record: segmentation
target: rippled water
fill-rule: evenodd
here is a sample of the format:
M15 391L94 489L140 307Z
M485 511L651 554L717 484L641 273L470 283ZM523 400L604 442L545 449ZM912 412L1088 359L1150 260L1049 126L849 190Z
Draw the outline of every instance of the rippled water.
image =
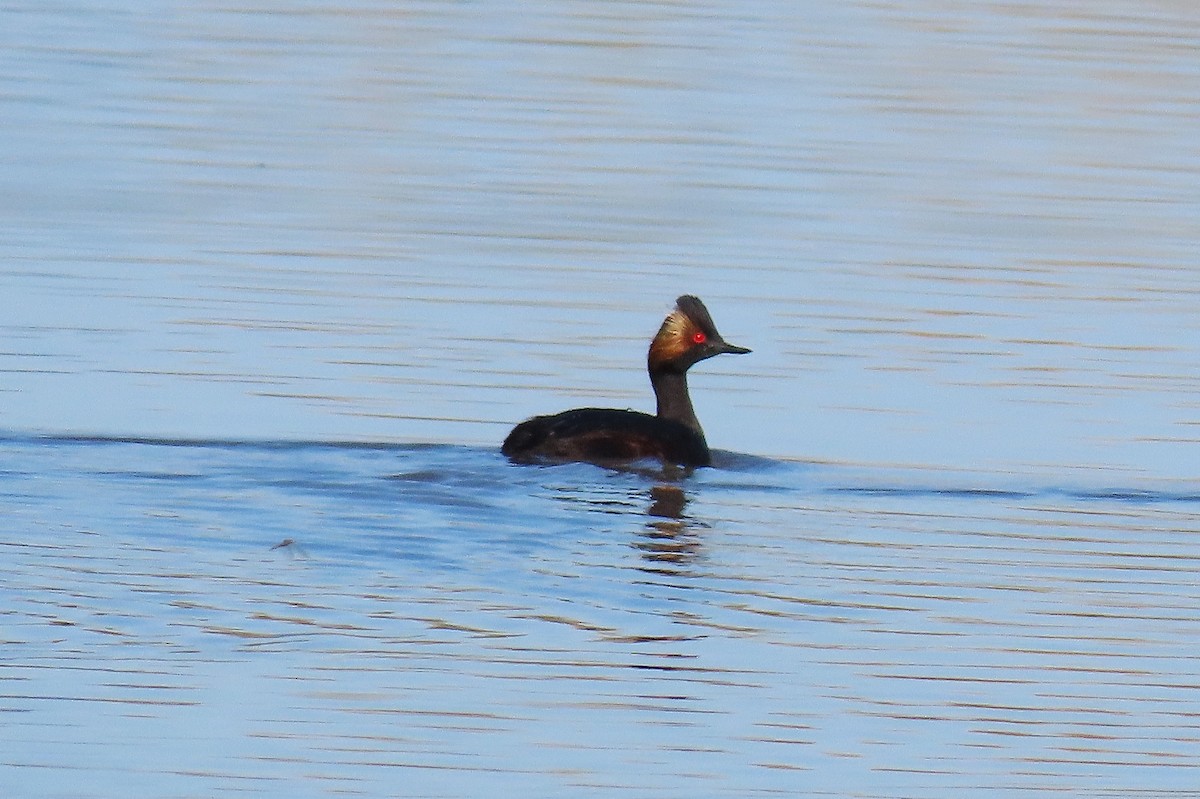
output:
M2 773L15 796L382 794L397 796L522 794L955 796L965 792L1094 795L1192 795L1200 764L1200 660L1195 517L1200 495L1010 482L779 463L722 454L719 467L687 475L508 465L491 448L26 439L4 440L5 562Z
M0 794L25 797L622 795L934 797L973 795L1200 796L1200 609L1197 592L1200 242L1200 12L1183 3L830 4L565 2L541 9L512 3L111 3L14 3L0 13ZM691 386L718 463L695 473L511 466L497 452L508 426L530 414L583 405L652 408L643 367L646 343L678 293L703 296L725 336L755 353L701 364Z

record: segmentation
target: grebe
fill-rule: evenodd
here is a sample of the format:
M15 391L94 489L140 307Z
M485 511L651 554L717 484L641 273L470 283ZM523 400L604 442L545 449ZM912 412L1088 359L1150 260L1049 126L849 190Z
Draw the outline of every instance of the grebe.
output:
M748 354L751 350L729 344L721 337L701 300L687 294L678 298L674 310L668 315L650 345L647 361L650 380L658 402L656 416L630 410L587 408L569 410L555 415L537 416L518 424L503 442L501 452L514 460L529 461L537 460L607 462L656 458L668 463L690 466L708 466L711 461L710 451L689 397L686 372L693 364L720 354Z

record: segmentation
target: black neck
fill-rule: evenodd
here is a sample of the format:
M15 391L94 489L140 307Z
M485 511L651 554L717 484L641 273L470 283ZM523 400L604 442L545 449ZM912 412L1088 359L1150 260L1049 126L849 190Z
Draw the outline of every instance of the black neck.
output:
M657 400L657 417L664 419L668 419L682 423L697 432L703 439L703 431L693 409L688 390L686 372L658 370L651 370L650 378Z

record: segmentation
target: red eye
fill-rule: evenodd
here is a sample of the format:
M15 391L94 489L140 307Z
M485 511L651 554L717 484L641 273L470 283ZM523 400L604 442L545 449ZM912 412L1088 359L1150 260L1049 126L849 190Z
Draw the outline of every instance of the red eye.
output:
M693 343L698 345L706 342L707 338L705 333L698 331L692 335L691 339Z

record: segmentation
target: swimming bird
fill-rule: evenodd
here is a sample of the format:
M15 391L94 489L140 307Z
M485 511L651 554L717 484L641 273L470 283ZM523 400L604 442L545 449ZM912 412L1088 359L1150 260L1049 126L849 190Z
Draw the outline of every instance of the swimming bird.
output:
M503 441L501 452L516 461L581 461L606 463L654 458L664 462L688 466L710 466L711 455L687 388L687 372L692 365L720 354L746 354L752 350L727 343L718 332L706 307L696 296L681 295L650 344L647 359L648 374L658 403L655 416L631 410L596 408L579 408L552 415L536 416L518 424Z

